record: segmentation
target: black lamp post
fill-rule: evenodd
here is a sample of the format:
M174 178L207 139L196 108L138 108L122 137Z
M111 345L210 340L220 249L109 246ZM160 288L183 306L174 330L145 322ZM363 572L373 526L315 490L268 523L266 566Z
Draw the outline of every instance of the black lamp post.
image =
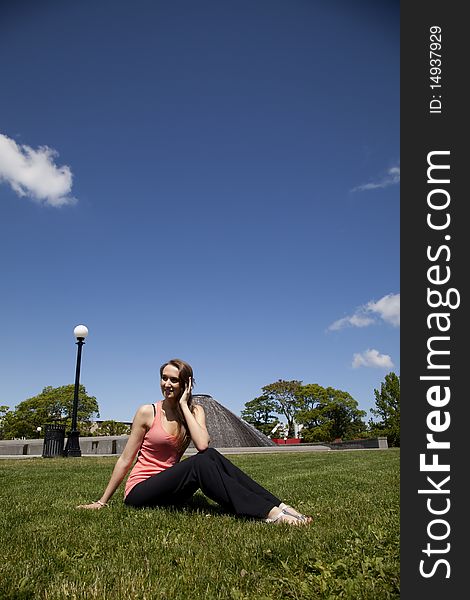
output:
M81 451L79 443L79 432L77 428L77 412L78 408L79 386L81 359L82 346L85 343L84 340L88 334L88 330L86 326L82 325L78 325L74 330L74 336L78 339L76 343L78 347L77 354L74 394L72 416L72 421L71 430L68 435L67 442L64 452L65 457L71 456L76 457L81 457Z

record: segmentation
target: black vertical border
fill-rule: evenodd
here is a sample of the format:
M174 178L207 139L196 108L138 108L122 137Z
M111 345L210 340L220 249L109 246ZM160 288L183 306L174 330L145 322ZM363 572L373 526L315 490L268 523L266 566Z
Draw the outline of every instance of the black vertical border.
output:
M467 365L467 333L469 329L465 316L468 287L466 263L470 254L466 242L470 237L466 216L470 198L465 188L468 124L465 92L468 68L466 61L470 36L464 13L465 3L454 0L407 0L401 2L401 107L401 299L402 303L401 354L401 599L424 598L428 600L466 596L467 552L466 546L468 493L465 488L468 469L467 448L470 398L464 392L464 377ZM451 396L449 403L439 411L450 413L451 422L447 430L435 435L436 439L450 442L450 449L438 450L439 463L450 465L450 472L423 472L420 468L420 454L427 453L427 463L431 462L434 450L426 449L428 428L427 417L434 408L427 402L427 390L432 385L449 385ZM419 376L446 372L428 370L428 341L430 336L439 334L435 327L428 329L427 316L433 312L448 312L452 323L448 332L440 334L450 336L449 342L440 344L441 348L451 350L449 355L440 357L440 364L450 364L449 382L422 381ZM450 155L439 160L450 165L450 184L438 186L448 191L451 199L448 209L437 212L429 208L427 196L433 185L427 182L428 152L450 150ZM441 88L430 89L430 29L433 25L442 28ZM429 308L427 287L441 290L444 296L449 287L458 290L460 298L459 308ZM451 274L449 282L438 286L429 283L428 268L436 263L444 270L448 265ZM426 221L429 211L443 219L447 211L452 219L444 231L431 230ZM450 474L450 480L440 488L449 490L449 494L418 494L419 489L433 489L426 476L432 477L438 486ZM441 245L449 246L450 258L444 249L434 263L427 258L427 247L431 247L433 257ZM430 522L439 518L446 520L450 528L449 535L440 541L429 538L429 530L435 536L444 536L448 530L446 525ZM427 508L428 497L434 509L442 509L450 505L448 513L433 516ZM430 102L437 99L442 101L441 113L430 113ZM423 559L423 571L434 574L427 578L420 574L420 563ZM423 552L429 543L433 551L429 556ZM444 563L436 564L439 559L448 560L449 567Z

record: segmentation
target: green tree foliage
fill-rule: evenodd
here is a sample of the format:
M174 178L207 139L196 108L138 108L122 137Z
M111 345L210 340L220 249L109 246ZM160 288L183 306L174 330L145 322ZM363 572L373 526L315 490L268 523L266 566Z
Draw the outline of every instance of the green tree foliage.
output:
M262 387L263 395L245 404L245 408L242 414L243 418L265 433L269 433L276 422L273 412L284 416L287 423L288 437L293 437L296 423L303 425L302 434L303 441L330 441L337 438L350 439L364 434L366 427L363 419L367 413L359 409L357 401L347 392L330 387L325 388L317 384L309 384L303 385L301 380L280 380L276 382ZM270 426L260 427L268 422Z
M4 439L11 439L23 437L28 438L38 437L37 427L42 427L41 435L44 435L44 424L60 421L70 430L74 393L74 384L54 388L50 386L44 388L41 393L20 403L14 411L7 412L3 420L4 426ZM77 410L77 422L79 430L84 429L89 430L90 422L93 417L99 417L99 408L96 398L88 395L84 386L79 385L79 398Z
M304 426L302 430L302 436L305 441L331 441L338 438L345 439L352 439L365 430L365 424L362 419L367 413L359 409L357 401L347 392L329 387L325 388L317 384L308 384L299 388L297 392L298 402L302 408L297 412L296 421Z
M130 427L124 423L118 422L114 420L107 420L102 422L100 426L94 433L95 436L115 436L126 435L130 433Z
M380 420L376 421L371 420L369 424L370 430L378 435L386 436L390 446L400 446L400 378L393 371L385 376L385 381L382 382L380 390L374 389L376 409L371 409L371 413Z
M9 406L5 405L0 405L0 439L4 439L5 423L6 419L8 419L8 414L10 413Z
M275 410L280 414L284 415L287 421L288 437L293 437L294 433L294 427L295 417L301 406L299 403L298 392L303 382L296 380L292 380L288 381L279 379L277 382L267 385L262 388L263 393L273 404Z
M274 413L276 409L276 404L265 394L245 403L245 407L241 413L241 417L247 422L251 424L267 436L278 422L278 420Z

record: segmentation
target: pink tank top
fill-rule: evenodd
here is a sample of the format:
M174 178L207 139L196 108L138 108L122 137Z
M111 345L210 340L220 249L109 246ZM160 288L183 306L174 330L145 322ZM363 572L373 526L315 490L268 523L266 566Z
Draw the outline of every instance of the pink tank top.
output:
M163 427L161 420L161 411L162 401L156 402L156 413L152 425L143 438L142 444L137 456L137 459L126 482L125 489L125 497L135 485L156 474L176 464L180 459L183 453L180 448L178 439L167 432Z

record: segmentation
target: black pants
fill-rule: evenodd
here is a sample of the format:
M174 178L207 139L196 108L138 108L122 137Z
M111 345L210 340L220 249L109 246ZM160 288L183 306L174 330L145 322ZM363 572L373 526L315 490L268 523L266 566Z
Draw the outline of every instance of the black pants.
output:
M177 505L189 500L197 490L201 489L206 496L219 504L225 509L237 515L258 518L265 518L272 508L279 505L281 501L253 480L216 450L212 448L208 448L141 482L134 486L124 500L127 505L135 507L145 507Z

